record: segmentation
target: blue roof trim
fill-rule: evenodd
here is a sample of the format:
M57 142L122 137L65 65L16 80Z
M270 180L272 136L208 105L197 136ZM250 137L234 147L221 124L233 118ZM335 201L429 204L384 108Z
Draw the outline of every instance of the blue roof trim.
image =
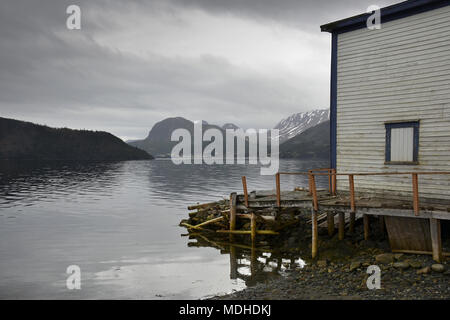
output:
M381 23L389 21L395 20L416 14L436 9L450 5L450 1L446 0L410 0L395 4L387 7L381 8ZM359 15L329 23L321 26L321 32L343 33L366 27L367 18L373 13L364 13Z
M330 158L330 167L336 170L337 162L337 57L338 33L332 33L331 69L330 94Z

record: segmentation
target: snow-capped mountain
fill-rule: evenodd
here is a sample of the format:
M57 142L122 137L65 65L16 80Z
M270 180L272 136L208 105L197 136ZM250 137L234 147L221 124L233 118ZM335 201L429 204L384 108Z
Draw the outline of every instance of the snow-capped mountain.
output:
M279 138L280 144L293 137L301 133L307 129L311 127L315 126L329 119L329 109L321 109L307 112L299 113L294 114L282 120L276 125L274 129L279 129Z

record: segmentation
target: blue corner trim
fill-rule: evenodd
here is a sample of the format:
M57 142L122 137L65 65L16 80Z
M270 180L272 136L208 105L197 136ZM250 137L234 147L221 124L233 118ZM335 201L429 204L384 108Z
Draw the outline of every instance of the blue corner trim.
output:
M401 122L385 123L386 132L385 153L385 161L390 163L391 159L391 128L405 128L412 127L414 128L413 139L413 162L418 162L419 137L419 131L420 121L404 121L406 122Z
M381 13L381 23L399 19L416 14L436 9L450 5L450 1L446 0L410 0L395 4L387 7L381 8L380 15ZM367 19L372 13L364 13L362 14L344 19L326 24L321 26L321 31L323 32L342 33L358 29L365 28Z
M331 168L336 169L337 161L337 55L338 33L332 33L332 39L331 62L331 74L330 97L330 158L331 156L330 163Z

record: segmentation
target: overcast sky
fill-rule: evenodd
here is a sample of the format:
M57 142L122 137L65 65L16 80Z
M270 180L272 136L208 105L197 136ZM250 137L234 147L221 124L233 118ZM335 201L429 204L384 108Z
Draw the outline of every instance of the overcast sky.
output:
M245 128L272 128L281 119L293 113L329 107L330 34L320 32L319 25L364 12L372 3L382 7L400 1L332 0L327 1L275 0L169 0L126 1L114 0L85 1L41 0L1 0L0 5L0 116L19 119L54 126L108 131L124 139L144 138L153 124L167 117L182 116L191 120L202 120L221 125L229 121ZM74 3L81 7L81 30L67 30L66 25L66 7Z

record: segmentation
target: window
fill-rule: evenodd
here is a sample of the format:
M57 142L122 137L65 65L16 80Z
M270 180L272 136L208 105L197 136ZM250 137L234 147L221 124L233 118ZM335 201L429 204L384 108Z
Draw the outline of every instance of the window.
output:
M412 121L408 122L393 122L385 123L386 133L386 139L385 162L388 164L418 164L418 159L419 121Z

